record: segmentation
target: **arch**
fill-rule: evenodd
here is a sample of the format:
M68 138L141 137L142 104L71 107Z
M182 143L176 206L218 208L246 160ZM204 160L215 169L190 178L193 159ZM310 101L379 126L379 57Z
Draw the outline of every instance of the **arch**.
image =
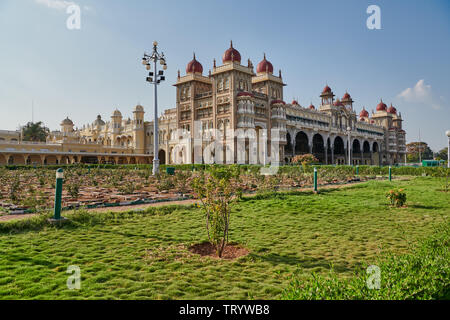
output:
M165 154L166 154L165 150L161 149L160 149L158 153L159 162L160 164L164 164L166 163L166 159Z
M330 160L330 156L332 157L331 140L329 136L326 140L327 141L326 144L326 155L325 164L329 164Z
M296 134L295 139L295 155L304 154L309 153L309 141L308 137L306 133L302 131L300 131Z
M334 140L334 144L333 153L337 155L345 155L345 150L344 143L343 139L339 136L336 136Z
M363 146L363 153L370 153L370 145L368 141L364 141Z
M321 162L324 162L325 160L325 153L324 140L321 134L316 133L315 135L314 133L312 144L312 152L315 157Z
M46 164L50 165L54 165L57 164L57 160L58 161L56 156L52 155L48 155L46 159Z
M36 164L41 164L42 161L40 156L33 154L35 155L30 155L29 158L30 164L34 164L38 165Z
M289 132L287 132L286 136L287 144L285 146L285 154L288 155L292 155L294 150L293 149L292 141L291 136Z
M379 152L379 146L377 142L375 141L374 140L372 147L373 152L375 153Z
M361 147L360 143L358 139L354 139L352 145L352 153L361 153Z

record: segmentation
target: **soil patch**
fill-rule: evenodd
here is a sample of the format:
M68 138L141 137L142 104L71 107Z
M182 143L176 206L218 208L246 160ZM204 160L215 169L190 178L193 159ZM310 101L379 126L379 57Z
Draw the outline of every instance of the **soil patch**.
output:
M249 250L239 245L235 244L228 244L223 251L221 259L233 260L246 255L249 254ZM208 256L213 258L220 259L217 255L214 246L208 242L203 242L205 243L196 244L190 247L189 251L193 253L198 254L201 256Z

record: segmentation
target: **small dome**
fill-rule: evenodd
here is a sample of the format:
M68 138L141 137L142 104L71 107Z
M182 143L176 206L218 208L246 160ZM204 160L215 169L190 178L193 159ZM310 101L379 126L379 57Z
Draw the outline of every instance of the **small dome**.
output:
M332 104L335 106L343 106L342 102L338 99Z
M234 61L235 61L239 63L241 62L241 56L239 52L235 49L233 47L232 40L230 43L230 48L225 51L222 58L223 63Z
M273 66L266 58L265 54L264 53L264 57L262 61L258 63L256 71L258 72L256 73L263 73L267 72L271 74L273 73Z
M361 119L362 118L366 118L369 117L369 114L367 110L365 110L364 106L363 108L359 115Z
M393 114L397 114L397 112L396 108L392 106L392 103L389 108L388 107L387 112Z
M327 93L331 93L332 90L331 89L328 85L326 85L323 90L322 93L323 94Z
M117 109L113 112L112 116L115 117L122 117L122 116L121 112Z
M309 109L314 110L315 110L315 107L312 103L309 107Z
M96 127L98 125L102 126L106 124L105 123L101 118L101 115L98 115L96 119L93 123Z
M61 123L61 125L69 125L73 126L74 124L67 116Z
M386 104L383 103L382 98L380 102L377 106L376 109L378 111L386 111L387 107Z
M135 112L144 112L144 110L143 106L138 104L138 105L135 106L134 111Z
M347 91L342 98L341 100L346 101L351 100L351 97Z
M198 73L202 74L203 70L201 63L196 60L195 54L194 52L193 59L193 60L189 62L186 68L186 73Z

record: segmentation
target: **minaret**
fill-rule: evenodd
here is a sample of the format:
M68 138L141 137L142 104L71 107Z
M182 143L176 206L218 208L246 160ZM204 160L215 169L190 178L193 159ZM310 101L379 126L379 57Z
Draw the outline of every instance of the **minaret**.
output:
M143 108L141 105L137 105L134 109L133 114L133 140L136 153L138 153L143 154L145 150L145 142L144 119L144 113L145 113Z

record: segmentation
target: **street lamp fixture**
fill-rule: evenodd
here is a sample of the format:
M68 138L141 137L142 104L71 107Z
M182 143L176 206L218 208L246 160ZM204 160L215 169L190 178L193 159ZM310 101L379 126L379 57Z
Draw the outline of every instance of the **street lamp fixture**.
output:
M348 165L351 166L351 127L347 127L348 141Z
M161 70L157 71L157 62L159 61L162 66L163 66L163 70L167 70L167 66L163 52L158 52L157 41L153 41L153 50L151 54L144 53L143 57L142 62L147 71L151 69L151 61L154 65L154 72L149 72L148 76L146 77L146 81L154 85L154 150L153 167L152 174L157 175L159 171L159 163L158 154L159 146L158 139L159 141L158 132L158 119L157 96L157 86L160 82L165 80L164 72Z

